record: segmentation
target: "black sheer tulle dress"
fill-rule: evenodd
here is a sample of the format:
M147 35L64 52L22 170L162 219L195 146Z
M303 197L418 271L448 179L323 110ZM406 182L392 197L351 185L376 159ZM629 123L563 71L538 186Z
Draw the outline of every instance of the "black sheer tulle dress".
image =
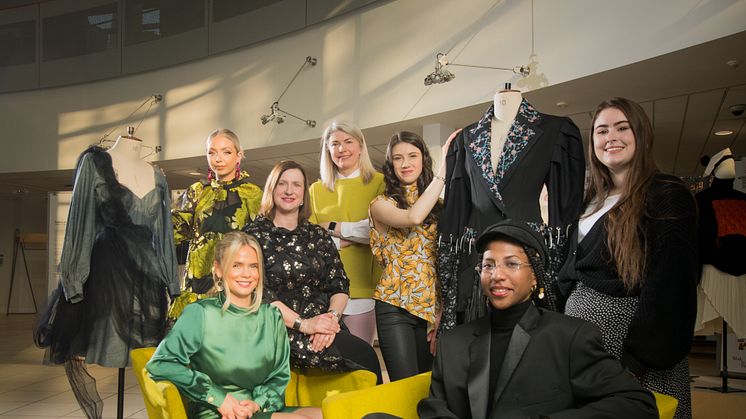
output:
M91 147L80 156L76 169L75 184L68 218L60 265L60 284L50 298L47 310L41 317L34 334L37 345L46 349L45 362L65 365L71 384L81 405L91 417L100 416L100 403L93 379L86 371L83 362L118 368L128 366L130 349L157 345L164 335L168 294L179 294L170 210L169 192L163 173L154 168L155 188L140 198L117 181L109 154L99 147Z

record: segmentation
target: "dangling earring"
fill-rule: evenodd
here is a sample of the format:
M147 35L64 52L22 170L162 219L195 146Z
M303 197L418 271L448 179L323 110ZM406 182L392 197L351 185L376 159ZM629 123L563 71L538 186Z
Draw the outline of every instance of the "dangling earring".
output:
M537 286L535 283L531 288L530 293L533 294L536 292Z
M544 287L540 287L542 288L539 288L538 298L541 300L542 298L543 300L545 296Z
M240 161L239 161L236 166L235 176L235 180L239 180L238 179L240 175Z
M213 178L213 174L212 170L208 168L208 172L207 176L208 182L212 182Z
M215 286L218 291L223 291L223 282L222 278L218 278L215 282Z

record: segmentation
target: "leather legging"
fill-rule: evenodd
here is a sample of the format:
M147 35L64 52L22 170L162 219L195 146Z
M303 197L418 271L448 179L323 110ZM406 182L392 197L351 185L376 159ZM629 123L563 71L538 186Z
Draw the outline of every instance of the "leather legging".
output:
M433 358L429 351L429 344L427 340L427 321L415 316L403 309L384 302L376 301L376 320L379 344L390 380L393 381L430 371L432 367Z

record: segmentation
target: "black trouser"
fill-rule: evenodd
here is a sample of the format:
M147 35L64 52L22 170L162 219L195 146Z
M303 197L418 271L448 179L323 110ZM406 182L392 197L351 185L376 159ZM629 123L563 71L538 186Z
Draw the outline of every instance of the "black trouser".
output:
M377 384L383 384L381 369L375 350L365 341L353 335L345 328L337 333L332 346L335 346L343 358L352 361L366 369L376 374L377 378Z
M405 310L387 303L376 301L376 320L379 344L390 380L394 381L432 370L433 358L429 351L429 344L427 340L427 321L411 314Z

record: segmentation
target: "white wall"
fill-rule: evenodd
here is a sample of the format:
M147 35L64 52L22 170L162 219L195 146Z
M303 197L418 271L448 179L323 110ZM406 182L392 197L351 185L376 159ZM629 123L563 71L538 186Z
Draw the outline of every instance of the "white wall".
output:
M123 125L130 112L151 93L163 93L165 101L154 108L137 133L147 144L164 146L159 161L203 154L203 139L213 127L228 126L240 133L245 149L316 138L332 118L347 118L366 128L458 108L490 100L495 87L509 80L525 91L578 78L746 30L746 1L708 0L633 0L621 2L608 0L535 0L534 6L536 74L521 82L508 73L477 69L451 68L457 76L450 84L425 87L422 79L433 69L436 51L451 51L450 58L455 62L506 67L528 63L531 50L531 2L524 0L400 0L348 15L260 45L189 64L128 77L68 87L0 95L0 125L3 130L4 152L0 154L0 173L72 168L79 153L111 128ZM291 119L282 125L261 125L259 120L295 73L307 54L319 58L319 66L305 70L279 104L298 116L319 121L315 130Z

